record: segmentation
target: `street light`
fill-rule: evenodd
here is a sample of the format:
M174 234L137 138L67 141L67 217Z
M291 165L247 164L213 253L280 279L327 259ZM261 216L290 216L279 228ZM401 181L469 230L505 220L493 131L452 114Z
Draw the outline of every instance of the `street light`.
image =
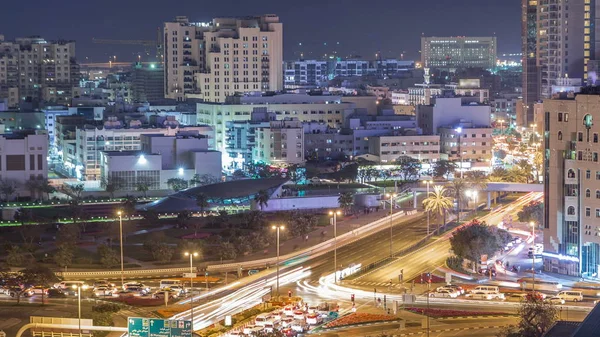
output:
M119 225L120 233L119 237L120 241L120 250L121 270L121 274L122 288L124 285L124 268L123 249L123 239L122 220L122 215L123 215L122 211L118 211L117 213L119 217Z
M393 242L393 214L394 202L394 198L398 195L395 193L391 193L393 194L386 194L387 197L390 198L390 256L391 258L393 254L393 250L392 246Z
M535 222L531 220L530 225L531 225L532 241L531 248L532 246L532 272L533 276L532 281L533 279L532 288L532 295L535 291Z
M329 215L333 216L333 220L334 236L334 283L337 283L337 215L341 215L341 211L337 210L338 211L331 211L330 210Z
M461 150L461 144L460 140L462 131L462 127L457 127L455 130L455 131L458 135L458 150L460 158L460 168L461 180L463 177L463 158Z
M78 307L78 322L79 332L79 336L82 337L81 322L81 289L83 288L84 290L88 288L87 285L76 285L76 284L72 286L73 289L77 289Z
M430 184L434 184L433 180L426 180L422 182L425 183L427 187L427 197L429 197L430 189L429 190ZM427 235L431 234L430 233L430 212L428 209L427 214Z
M276 263L277 267L276 282L276 291L278 297L279 295L279 273L280 265L279 267L280 248L279 244L280 240L280 230L286 228L282 225L274 225L273 224L272 229L276 230L276 235L277 239L276 243L277 249L277 256Z
M193 270L193 257L197 257L199 254L196 252L185 252L184 254L185 256L189 256L190 266L190 289L191 297L190 301L191 305L191 315L190 313L192 325L192 331L193 329L194 320L193 311L194 307L193 306L193 278L195 274Z

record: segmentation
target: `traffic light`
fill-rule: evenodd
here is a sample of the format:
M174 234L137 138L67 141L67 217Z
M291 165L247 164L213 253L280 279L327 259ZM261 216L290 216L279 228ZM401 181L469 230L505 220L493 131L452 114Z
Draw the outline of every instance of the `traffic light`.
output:
M290 290L288 290L288 297L291 298L292 296L292 291Z
M353 294L351 294L351 301L354 302L355 300L355 295Z

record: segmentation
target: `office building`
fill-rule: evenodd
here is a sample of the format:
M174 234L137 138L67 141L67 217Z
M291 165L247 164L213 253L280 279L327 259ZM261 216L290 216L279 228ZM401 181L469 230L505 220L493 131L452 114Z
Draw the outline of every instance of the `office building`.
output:
M493 129L488 126L462 122L458 122L438 128L440 143L440 153L447 155L447 160L455 161L459 168L462 167L463 171L475 170L490 171L492 163L491 160L493 156L493 142L492 135Z
M237 169L241 169L249 164L254 163L253 156L253 150L256 145L256 129L260 127L269 127L271 121L276 121L276 114L273 112L268 112L266 108L255 108L251 113L250 120L240 121L229 121L226 123L227 131L227 138L226 149L230 159L231 168Z
M136 63L133 68L131 78L132 101L137 103L138 102L142 103L147 102L158 102L164 99L165 95L164 84L164 70L161 64L156 64L144 65L141 63Z
M304 163L304 131L302 122L295 118L287 118L280 120L270 121L268 126L261 126L255 129L256 134L255 138L256 144L253 150L253 161L265 163L269 165L277 165L284 166Z
M332 127L339 127L343 124L344 114L352 113L357 104L353 102L346 102L346 97L322 95L281 94L269 96L253 96L231 97L224 103L197 103L197 123L213 126L215 131L215 149L224 153L226 152L227 138L227 123L235 121L247 121L251 119L251 115L255 108L267 108L269 112L274 112L278 121L287 117L297 118L300 122L308 122L313 121L326 123ZM370 102L356 101L367 106L369 102L375 103L375 97L366 97Z
M436 135L421 135L408 133L400 135L378 136L369 137L369 149L368 153L374 156L377 161L382 164L390 164L396 162L404 157L409 157L425 163L433 163L440 160L440 136Z
M48 137L42 129L34 134L22 134L0 135L0 174L4 182L12 182L16 188L16 192L19 196L30 195L30 191L26 186L28 180L43 180L48 178L48 164L46 158L48 154ZM14 193L11 197L15 197Z
M140 183L146 184L150 190L169 189L167 181L172 178L178 178L190 181L196 174L212 176L217 180L221 180L221 156L219 152L210 150L208 144L208 138L203 135L184 133L178 133L172 136L166 136L162 134L141 134L141 150L133 151L100 151L101 173L101 186L105 188L107 183L111 182L118 185L123 191L135 191Z
M556 94L553 99L544 100L543 107L545 114L545 125L544 204L545 208L543 224L539 224L543 229L544 248L543 259L545 271L575 276L582 276L599 279L600 253L600 171L599 164L600 142L600 124L594 120L600 119L600 92L597 87L585 87L580 94Z
M17 107L18 103L28 98L34 100L62 104L70 103L72 95L72 88L78 86L80 77L78 65L75 58L75 41L56 41L50 42L40 37L17 38L14 42L5 40L3 35L0 35L0 98L9 98L12 107Z
M224 102L226 97L237 93L279 91L283 89L283 27L277 15L262 15L264 16L237 18L215 18L211 22L197 23L190 22L186 17L177 17L175 22L164 23L165 48L164 67L165 81L165 97L182 100L186 97L200 98L210 102Z
M466 122L485 127L490 127L491 123L491 106L478 103L476 99L472 97L449 97L445 98L441 97L435 99L431 105L422 105L417 107L417 115L418 127L422 129L424 134L438 134L440 127L458 123Z
M447 69L451 71L462 68L477 68L490 69L496 67L497 48L496 37L421 37L421 62L425 67Z

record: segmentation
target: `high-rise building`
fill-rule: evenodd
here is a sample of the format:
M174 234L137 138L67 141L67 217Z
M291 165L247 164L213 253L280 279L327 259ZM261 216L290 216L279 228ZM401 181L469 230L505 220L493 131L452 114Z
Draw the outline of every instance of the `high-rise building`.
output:
M283 27L277 15L265 15L256 17L230 18L216 18L207 23L192 23L185 17L177 17L175 22L164 23L165 51L165 97L182 100L186 97L197 97L212 102L224 102L226 97L237 93L254 92L279 91L283 89Z
M460 68L480 68L489 69L496 66L497 48L496 37L421 37L421 62L425 67L434 68L446 68L450 70Z
M519 125L524 126L530 124L533 119L533 106L540 98L540 73L538 68L537 53L537 20L538 0L522 0L522 20L521 24L522 46L522 78L523 98L520 104L524 105L522 108L523 114L518 122Z
M69 103L72 95L72 88L78 86L80 77L79 72L79 66L75 59L75 41L58 41L50 42L40 37L18 38L14 41L6 41L3 35L0 35L0 98L8 98L13 105L28 98L35 100L62 104Z
M131 85L133 102L157 102L164 99L164 69L158 64L152 64L145 66L140 63L136 63L133 68L131 77L132 87Z
M562 94L543 102L545 143L544 184L544 213L543 230L544 250L543 254L544 270L556 273L594 278L598 278L600 262L600 168L599 164L600 144L600 124L593 120L600 120L600 92L597 87L585 87L580 94Z

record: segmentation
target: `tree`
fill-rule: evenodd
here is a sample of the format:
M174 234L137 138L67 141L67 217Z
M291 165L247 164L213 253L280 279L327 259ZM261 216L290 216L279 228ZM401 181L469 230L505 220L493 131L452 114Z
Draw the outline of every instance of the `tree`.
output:
M532 221L539 225L543 223L544 206L542 202L536 201L532 201L524 206L521 211L519 211L517 215L520 222L526 222L528 223Z
M37 244L41 239L44 229L41 225L36 225L26 224L26 222L30 221L31 213L29 212L24 212L28 218L23 219L21 218L17 221L23 221L24 223L17 229L23 241L24 245L29 252L33 253L38 245Z
M115 177L110 176L107 178L103 177L101 181L101 185L110 195L111 199L114 199L114 195L115 193L123 188L124 182L122 179Z
M208 197L206 194L202 193L198 193L195 197L196 201L196 205L197 205L199 209L201 214L204 214L205 209L208 207L209 207Z
M466 173L466 180L469 186L474 189L480 191L486 190L487 189L487 185L488 179L485 173L481 171L470 171Z
M479 223L478 221L474 221L470 224L457 230L450 239L450 243L454 254L459 257L468 259L473 262L473 270L483 254L491 256L502 247L497 235L485 223Z
M228 242L222 242L219 244L218 251L218 255L221 260L232 260L236 258L237 257L237 253L235 247L232 243Z
M201 175L196 173L190 181L190 185L191 184L195 186L201 186L218 183L220 179L209 174L203 174Z
M237 169L232 174L232 179L235 180L243 179L247 178L246 173L245 174L243 170Z
M83 192L85 188L83 183L79 184L65 184L67 183L63 184L61 189L63 193L67 194L69 196L74 200L79 201Z
M301 167L297 164L292 164L294 165L289 165L287 168L288 177L294 184L298 184L300 182L304 179L305 179L305 174L306 170L302 167Z
M460 222L460 212L462 208L462 203L463 199L462 198L462 194L464 193L468 186L465 180L458 178L456 179L455 179L450 183L448 187L452 194L453 194L456 201L457 207L457 212L458 222Z
M422 166L420 160L407 156L403 156L396 159L396 163L399 165L399 171L403 180L407 181L408 180L413 180L417 179Z
M533 164L534 169L535 167L535 183L539 183L541 172L542 174L544 161L544 156L542 151L536 151L534 155Z
M11 199L12 195L16 193L17 187L18 185L16 181L8 179L0 179L0 193L3 196L5 201L9 201Z
M488 181L491 182L508 182L508 171L505 169L501 167L497 167L493 169L491 173L488 177Z
M167 184L171 190L172 189L175 193L180 191L188 188L188 183L189 182L184 179L180 178L171 178L167 180Z
M122 202L121 207L124 216L125 214L129 220L136 212L136 209L137 201L135 197L131 196L127 196L125 200Z
M65 268L71 265L73 261L74 253L74 247L69 245L64 244L60 245L59 245L57 250L54 254L53 259L56 264L61 268Z
M525 181L526 183L530 183L533 179L533 168L532 164L530 164L528 160L522 159L518 161L517 160L516 166L518 170L520 176L521 176L525 177Z
M54 272L50 268L40 265L35 265L26 269L21 271L21 272L30 284L38 286L49 287L53 284L59 281L59 279ZM44 303L44 292L42 292L42 306Z
M19 266L23 265L24 261L23 253L22 252L19 246L15 245L10 245L10 246L7 251L6 254L5 260L7 265L12 266Z
M268 206L268 202L270 198L270 196L266 190L259 190L257 194L255 195L254 200L259 207L260 207L261 211L263 210L263 206Z
M457 167L455 163L447 160L440 160L436 162L435 162L433 166L433 173L435 177L443 178L448 179L449 175L455 171Z
M347 214L354 205L354 195L350 192L342 192L338 198L338 202L340 206L344 211Z
M531 293L526 296L524 301L520 305L517 311L520 319L517 326L511 325L501 332L500 336L513 337L542 337L552 326L558 318L558 308L553 304L544 300L541 296Z
M31 180L27 180L25 184L26 189L29 191L31 199L35 200L36 199L36 195L39 188L39 185L37 180L35 180L29 179Z
M97 249L98 254L100 258L100 262L102 266L108 269L112 268L120 264L120 258L116 251L106 245L99 245Z
M202 260L204 257L204 246L203 241L199 240L181 240L178 245L178 250L183 257L184 252L194 253L198 253L197 260Z
M434 191L429 193L428 197L423 201L424 210L440 216L444 216L447 211L452 208L453 202L451 198L447 196L447 190L443 186L438 185L434 186ZM428 230L429 233L429 227Z
M47 178L43 178L45 179L38 181L39 187L39 191L46 194L47 199L49 200L50 198L50 194L56 192L56 188L51 184Z

